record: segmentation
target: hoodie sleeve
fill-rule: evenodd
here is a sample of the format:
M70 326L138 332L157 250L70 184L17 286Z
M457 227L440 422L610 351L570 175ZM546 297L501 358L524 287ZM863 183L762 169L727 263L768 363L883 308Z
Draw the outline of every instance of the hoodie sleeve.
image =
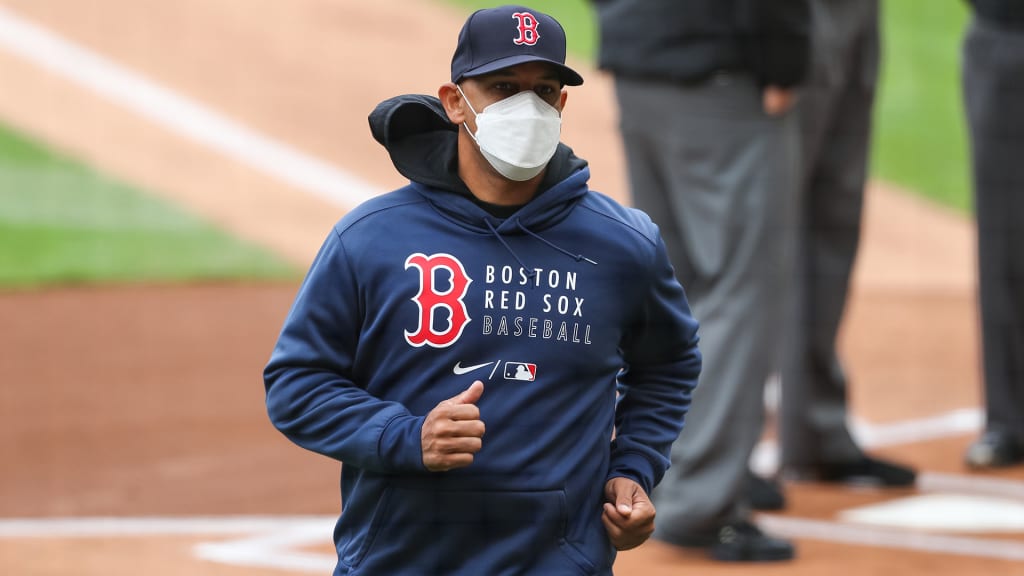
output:
M313 263L295 299L264 372L267 411L274 426L293 442L304 448L364 469L382 472L423 471L420 435L423 418L414 416L402 405L375 397L353 379L353 367L362 321L362 308L355 279L340 236L332 230Z
M616 429L608 478L627 477L637 482L649 493L660 481L668 467L671 447L682 429L701 368L702 359L698 347L698 324L692 315L682 287L678 283L668 259L664 243L659 236L651 277L649 292L623 348L628 368L619 376L619 395L615 419Z

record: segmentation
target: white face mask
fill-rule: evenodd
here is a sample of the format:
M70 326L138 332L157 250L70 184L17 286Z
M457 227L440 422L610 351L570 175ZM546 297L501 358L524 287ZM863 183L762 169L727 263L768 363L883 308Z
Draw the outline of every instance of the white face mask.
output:
M476 116L477 133L473 134L466 126L485 158L500 174L513 181L524 181L534 177L542 171L556 151L560 136L561 117L558 111L532 91L523 91L487 106L478 114L460 87L456 86Z

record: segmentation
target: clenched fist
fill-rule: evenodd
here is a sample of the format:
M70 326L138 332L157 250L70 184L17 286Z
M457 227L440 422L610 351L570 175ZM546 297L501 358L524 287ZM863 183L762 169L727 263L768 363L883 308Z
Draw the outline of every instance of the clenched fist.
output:
M426 468L431 471L444 471L468 466L474 461L474 454L481 449L485 426L476 403L482 395L484 387L482 382L478 380L457 396L443 401L427 414L421 433L421 443L423 462Z
M641 486L632 480L617 476L608 481L605 486L605 501L602 519L610 540L617 550L627 550L637 547L648 539L654 531L655 508Z

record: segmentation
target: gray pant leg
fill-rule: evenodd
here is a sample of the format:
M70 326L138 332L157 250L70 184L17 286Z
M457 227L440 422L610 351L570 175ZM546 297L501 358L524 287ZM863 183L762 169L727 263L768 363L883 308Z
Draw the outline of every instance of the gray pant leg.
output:
M813 3L815 53L811 76L799 102L805 175L800 198L796 280L782 386L780 413L781 458L783 467L852 460L861 454L848 430L847 382L836 348L837 335L847 299L851 272L858 248L879 50L876 1L833 0Z
M964 43L963 87L972 145L973 177L978 236L979 287L987 427L1006 431L1024 442L1024 33L1004 31L977 18L969 27Z
M771 119L762 112L760 92L751 79L740 76L722 77L695 87L619 79L616 84L634 205L648 212L659 225L676 271L687 292L695 316L700 323L703 368L684 431L672 447L672 466L653 495L658 512L656 532L669 541L712 528L719 522L744 515L742 487L748 459L763 429L763 385L777 365L784 292L791 275L793 219L793 201L799 175L798 129L795 113Z

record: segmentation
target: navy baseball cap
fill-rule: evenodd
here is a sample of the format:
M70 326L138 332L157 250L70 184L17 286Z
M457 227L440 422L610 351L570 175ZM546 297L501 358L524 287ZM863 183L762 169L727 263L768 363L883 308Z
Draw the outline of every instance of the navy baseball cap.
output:
M558 69L562 82L566 85L577 86L583 84L583 78L576 72L565 65L566 51L565 33L560 23L550 16L523 6L508 5L494 8L477 10L467 19L458 37L458 43L452 60L451 79L456 83L467 77L474 77L519 64L537 61L550 63Z

